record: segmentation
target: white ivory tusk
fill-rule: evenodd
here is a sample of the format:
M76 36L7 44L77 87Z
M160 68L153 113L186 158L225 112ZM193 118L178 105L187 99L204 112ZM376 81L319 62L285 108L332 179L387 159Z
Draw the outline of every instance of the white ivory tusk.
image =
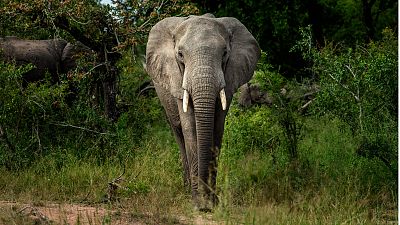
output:
M220 97L223 111L224 110L226 110L227 105L225 92L224 89L221 89L220 93Z
M187 91L188 90L184 90L183 99L183 112L187 112L188 107L189 95Z

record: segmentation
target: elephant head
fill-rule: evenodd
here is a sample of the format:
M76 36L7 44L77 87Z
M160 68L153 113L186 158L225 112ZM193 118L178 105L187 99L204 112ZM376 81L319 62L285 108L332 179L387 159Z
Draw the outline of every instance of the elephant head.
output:
M210 14L200 16L178 17L167 18L157 23L150 32L146 52L146 67L149 74L152 78L158 95L163 105L181 151L186 183L191 185L194 202L199 209L208 209L216 203L215 189L216 169L216 158L221 144L225 117L233 96L239 86L247 82L252 76L257 62L260 56L260 50L257 42L244 25L234 18L227 17L217 18Z
M271 105L273 101L269 94L265 91L261 90L260 86L257 84L250 84L248 83L243 85L238 89L240 90L240 94L238 97L238 104L244 107L249 107L254 104L262 104Z

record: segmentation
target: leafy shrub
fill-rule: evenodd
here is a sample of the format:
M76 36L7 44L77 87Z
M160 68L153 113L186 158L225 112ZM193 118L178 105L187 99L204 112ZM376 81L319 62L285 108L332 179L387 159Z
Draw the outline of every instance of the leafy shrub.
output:
M161 120L165 115L154 89L151 84L150 79L143 67L143 58L140 56L132 57L132 52L125 52L118 65L121 72L119 83L119 95L118 104L121 114L116 124L116 130L119 141L119 150L121 154L126 156L132 154L132 148L140 145L143 137L151 127L151 126L167 120Z
M311 37L307 36L295 49L299 48L310 63L315 80L304 80L300 82L286 79L267 62L264 52L253 80L272 97L272 107L254 106L244 111L233 103L227 117L223 148L221 154L219 179L223 206L252 202L258 204L261 200L274 201L293 201L294 196L301 195L306 199L316 197L312 194L323 190L329 192L329 196L346 196L349 190L358 198L390 192L395 186L390 173L397 174L395 161L397 137L397 104L393 104L397 98L396 61L393 35L389 35L382 42L372 43L366 47L359 46L349 51L344 51L328 46L320 51L313 47ZM355 81L347 66L363 75ZM359 86L359 101L348 91ZM330 76L342 76L340 81L348 83L339 83ZM360 104L362 109L361 126L359 114ZM308 35L307 28L301 34ZM310 100L307 96L310 92L313 96Z
M232 106L228 114L225 127L224 142L224 146L227 146L224 151L228 158L233 159L237 159L249 153L256 151L256 152L273 153L280 142L279 137L282 132L279 126L275 125L271 111L267 107L261 106L256 106L245 111L236 106Z
M304 107L308 100L305 98L306 94L309 90L308 85L303 85L295 80L290 80L286 78L273 68L267 61L267 54L262 51L262 56L258 64L258 68L255 74L253 81L260 85L260 87L272 97L273 101L272 108L271 106L272 117L276 124L278 124L282 130L281 139L286 148L288 156L292 160L296 160L298 153L297 147L301 132L302 117L300 116Z
M11 64L6 64L0 61L0 84L1 88L0 99L0 109L1 147L4 151L0 151L0 164L9 167L14 167L10 164L22 165L31 161L33 157L47 151L45 146L52 141L53 136L49 134L55 134L52 129L51 125L44 121L58 121L67 107L63 100L66 85L55 86L51 86L47 83L40 84L36 83L32 83L26 88L22 88L22 74L31 68L30 66L18 67Z
M398 68L397 53L397 39L391 30L384 30L382 40L377 42L372 42L365 46L357 46L354 48L348 48L338 45L330 44L320 50L313 49L310 58L314 62L313 70L318 76L320 80L321 90L318 94L314 111L318 114L329 114L337 117L349 124L353 131L354 135L360 136L360 141L358 153L363 156L372 157L376 157L383 161L396 175L397 173L397 116L398 82L397 72Z
M111 128L111 123L105 119L87 104L79 99L83 96L79 96L77 101L72 103L65 100L70 93L68 81L63 81L57 85L52 85L47 80L39 83L30 83L26 88L22 87L22 75L29 67L18 67L0 62L0 82L1 90L0 97L1 101L0 116L1 135L0 140L0 165L5 166L10 169L16 169L28 166L36 160L45 155L52 154L62 149L68 149L69 153L73 154L80 158L86 157L90 155L96 155L95 159L104 159L113 154L110 150L115 142L111 141L109 129Z
M121 162L134 155L133 149L141 144L141 139L151 127L150 125L158 122L160 117L164 116L162 109L153 88L145 95L139 95L141 85L149 79L138 61L133 61L131 56L128 52L120 62L122 73L120 77L120 86L118 98L118 107L120 111L120 115L117 121L111 121L105 116L99 101L98 75L95 71L83 72L93 66L90 60L78 61L78 69L60 77L61 83L56 85L51 85L50 82L30 83L27 88L22 87L22 75L30 66L18 68L11 64L0 63L0 85L1 89L0 98L0 166L5 166L10 169L27 167L41 157L48 155L60 158L58 167L63 167L63 157L71 155L79 160L84 159L98 163L115 159Z

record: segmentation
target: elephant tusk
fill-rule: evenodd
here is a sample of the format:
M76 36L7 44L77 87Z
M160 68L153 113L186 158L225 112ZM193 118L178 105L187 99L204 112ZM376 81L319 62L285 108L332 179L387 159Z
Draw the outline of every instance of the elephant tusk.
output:
M188 107L189 95L187 91L188 90L184 90L183 99L183 112L187 112Z
M227 105L225 92L224 89L221 89L220 93L220 97L223 111L224 110L226 110Z

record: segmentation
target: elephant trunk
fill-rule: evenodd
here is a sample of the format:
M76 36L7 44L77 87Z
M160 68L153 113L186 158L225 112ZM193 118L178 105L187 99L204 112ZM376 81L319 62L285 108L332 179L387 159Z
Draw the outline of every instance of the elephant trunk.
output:
M215 101L215 97L208 96L210 98L193 98L194 105L196 125L196 130L198 154L198 188L200 194L204 195L208 195L212 187L210 187L210 176L214 170L213 166L214 166L214 139L213 141L214 133L214 121Z
M214 145L214 126L215 110L217 95L219 92L220 87L216 83L215 76L210 67L200 67L196 69L198 73L196 75L191 89L196 125L197 146L198 158L197 160L198 164L198 189L200 196L200 201L210 202L210 191L214 190L212 179L216 179L212 175L215 174L216 161ZM205 204L201 203L199 204L203 205Z
M198 156L198 161L199 165L198 171L199 173L200 183L202 182L207 183L210 170L209 172L210 162L214 159L212 158L213 154L214 119L215 105L215 95L213 96L204 96L194 97L193 100L195 114L197 138Z

